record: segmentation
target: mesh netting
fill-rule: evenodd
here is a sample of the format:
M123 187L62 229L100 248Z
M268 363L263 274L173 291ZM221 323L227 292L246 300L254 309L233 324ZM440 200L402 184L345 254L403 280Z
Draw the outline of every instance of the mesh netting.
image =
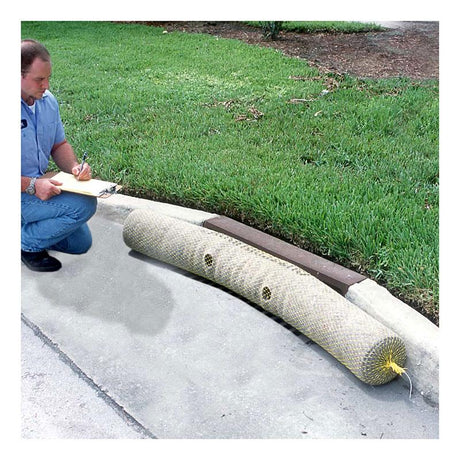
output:
M375 385L386 383L398 375L397 370L403 366L406 358L404 343L398 336L323 283L302 269L228 236L205 228L147 210L136 210L129 215L124 224L123 237L126 244L132 249L148 256L176 266L213 281L252 301L267 311L279 317L322 347L344 365L361 380L368 384Z

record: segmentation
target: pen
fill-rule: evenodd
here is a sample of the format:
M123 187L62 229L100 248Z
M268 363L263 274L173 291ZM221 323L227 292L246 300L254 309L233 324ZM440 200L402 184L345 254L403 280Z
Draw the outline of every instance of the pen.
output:
M85 161L87 157L87 152L84 152L82 159L82 162L81 163L79 175L80 175L83 169Z

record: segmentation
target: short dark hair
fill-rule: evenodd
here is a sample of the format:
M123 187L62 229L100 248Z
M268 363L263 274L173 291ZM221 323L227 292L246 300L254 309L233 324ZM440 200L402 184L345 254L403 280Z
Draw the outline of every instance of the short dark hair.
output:
M35 40L31 39L25 39L21 41L21 75L24 75L29 69L32 64L36 58L40 58L42 60L46 62L50 62L50 55L48 51L43 44Z

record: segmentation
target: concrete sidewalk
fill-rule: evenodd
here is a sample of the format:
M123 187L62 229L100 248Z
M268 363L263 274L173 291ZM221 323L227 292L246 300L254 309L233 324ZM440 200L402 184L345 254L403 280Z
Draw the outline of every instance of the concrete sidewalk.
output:
M63 438L86 439L137 439L150 438L149 434L134 422L84 374L56 347L30 323L24 320L21 326L21 336L22 348L21 359L22 381L22 437L26 439L41 438L54 439Z
M131 251L122 241L122 222L127 210L100 210L90 222L95 244L89 253L81 256L59 255L64 268L52 274L31 272L22 266L23 362L23 437L96 438L271 438L438 438L438 408L415 392L409 400L409 388L404 376L384 386L372 387L359 381L343 366L318 346L234 295L178 269L147 258Z

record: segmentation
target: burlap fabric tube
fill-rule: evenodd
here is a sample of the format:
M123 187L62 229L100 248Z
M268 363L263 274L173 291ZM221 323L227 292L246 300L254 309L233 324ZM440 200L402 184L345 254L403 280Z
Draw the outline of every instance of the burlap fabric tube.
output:
M123 236L125 243L135 251L199 275L229 289L253 302L282 319L322 347L344 365L363 382L373 385L383 384L393 379L404 364L406 357L404 342L389 329L374 319L326 285L300 268L223 234L148 210L132 211L124 223Z

